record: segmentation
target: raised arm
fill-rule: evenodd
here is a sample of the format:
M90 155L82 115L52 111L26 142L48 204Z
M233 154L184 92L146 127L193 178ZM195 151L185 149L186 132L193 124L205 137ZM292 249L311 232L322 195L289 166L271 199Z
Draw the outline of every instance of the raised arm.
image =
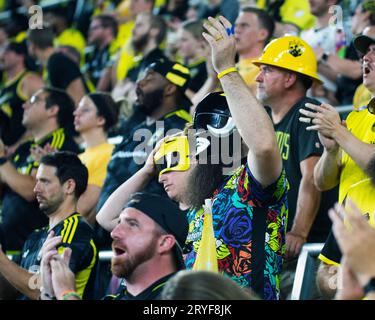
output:
M117 224L119 217L124 205L130 198L132 194L141 191L145 189L154 176L156 172L153 160L154 150L149 156L144 167L142 168L126 181L112 193L98 213L96 217L97 222L106 230L109 232L111 232Z
M221 76L220 81L226 96L230 110L240 134L249 148L248 155L248 165L253 175L264 187L273 183L280 175L282 168L282 162L276 139L275 132L271 120L264 107L259 103L238 73L239 72L231 72ZM215 71L219 74L223 74L224 71L235 67L235 40L232 34L229 36L226 30L231 30L232 26L228 20L221 16L218 21L210 17L209 22L204 24L207 32L202 34L210 45L212 53L212 60Z

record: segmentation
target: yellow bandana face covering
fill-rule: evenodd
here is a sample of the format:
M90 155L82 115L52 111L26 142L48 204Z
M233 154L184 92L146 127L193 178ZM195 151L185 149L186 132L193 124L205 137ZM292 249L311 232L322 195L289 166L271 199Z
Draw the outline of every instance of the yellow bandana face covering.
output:
M164 173L172 171L187 171L190 167L189 147L188 136L176 136L167 139L163 142L159 150L155 153L154 158L154 162L159 173L159 176Z

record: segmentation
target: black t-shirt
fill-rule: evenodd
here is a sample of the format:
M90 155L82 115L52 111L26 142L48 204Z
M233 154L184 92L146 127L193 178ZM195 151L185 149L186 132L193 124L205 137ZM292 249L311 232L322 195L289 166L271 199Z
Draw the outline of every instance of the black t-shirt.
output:
M102 75L103 70L112 64L111 61L111 56L109 50L109 44L101 50L94 46L87 47L85 50L85 64L83 67L83 71L88 77L91 82L96 86L98 82Z
M5 187L2 202L2 210L1 214L2 220L0 227L1 238L5 239L5 243L1 244L6 250L19 251L23 248L24 242L31 232L46 225L48 221L44 213L40 211L37 201L28 202L9 187ZM48 144L57 150L71 151L77 153L79 152L77 145L70 137L65 134L64 129L58 129L45 137L40 141L36 142L31 140L19 146L10 160L19 173L29 175L40 165L31 156L30 149L33 145L37 145L43 148Z
M196 63L192 64L191 63L188 67L190 72L191 77L188 83L188 88L194 92L198 92L205 82L207 78L207 72L205 60L202 60Z
M293 224L295 214L300 182L302 177L302 173L300 167L300 163L311 156L320 156L323 152L323 147L319 140L317 132L313 131L307 131L306 127L310 125L299 121L300 114L299 109L304 107L307 102L320 105L320 103L316 100L305 97L295 104L284 117L280 123L274 125L283 162L290 185L290 189L288 193L289 214L287 231L290 231ZM333 189L335 190L322 193L321 205L314 223L309 235L308 242L321 242L325 241L330 229L331 224L327 214L329 208L332 207L337 199L337 189ZM267 107L269 114L271 111Z
M46 80L47 84L60 89L66 90L70 83L80 77L85 88L86 92L89 92L82 75L78 65L65 55L62 53L58 52L53 54L52 54L48 60L46 69L47 71Z
M183 109L179 109L168 114L158 121L148 125L146 120L131 129L120 144L116 146L112 154L111 159L107 167L107 172L105 181L101 191L100 197L97 206L97 213L110 195L124 182L134 175L138 170L142 168L149 154L155 146L157 141L160 139L172 129L183 130L186 124L191 118L187 111ZM106 232L99 226L96 230L97 235L96 242L100 249L106 249L110 246L111 240ZM162 186L158 182L157 178L153 178L146 188L145 191L162 195L167 196Z
M116 294L117 295L109 295L104 297L103 300L159 300L163 289L167 281L175 275L175 273L166 276L158 280L146 289L136 296L132 295L127 291L125 281L122 281Z
M20 86L22 85L22 81L27 74L27 71L24 71L15 79L5 84L3 88L0 91L0 136L4 143L4 144L9 146L17 142L27 129L22 125L23 111L23 104L27 99L27 97L24 97L20 90Z
M72 252L69 267L76 276L76 283L81 283L81 287L76 289L83 292L83 298L90 299L93 295L93 283L95 266L97 262L97 251L93 239L94 231L83 218L78 213L74 213L60 222L52 228L56 236L62 236L62 242L58 249L58 253L62 252L63 248L68 247L72 249ZM22 251L20 266L32 273L36 273L40 271L41 253L41 249L50 231L48 226L35 231L30 235L26 241ZM27 299L27 297L23 296L19 299Z

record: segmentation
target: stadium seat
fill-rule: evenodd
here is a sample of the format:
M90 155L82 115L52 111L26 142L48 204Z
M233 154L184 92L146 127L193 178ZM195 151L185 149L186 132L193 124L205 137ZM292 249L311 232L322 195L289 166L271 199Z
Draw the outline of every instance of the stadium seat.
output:
M299 256L297 264L296 273L293 285L291 300L312 300L314 292L317 290L316 285L316 271L319 264L318 256L321 251L323 247L324 243L310 243L304 245Z

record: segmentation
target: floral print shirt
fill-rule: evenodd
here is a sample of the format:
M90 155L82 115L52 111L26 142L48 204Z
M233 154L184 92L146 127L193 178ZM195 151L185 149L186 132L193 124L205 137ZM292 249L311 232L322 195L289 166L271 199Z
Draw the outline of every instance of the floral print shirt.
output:
M237 282L240 286L252 288L261 298L268 300L279 299L279 285L283 256L285 249L285 229L287 225L288 210L287 197L288 184L284 170L273 184L265 188L254 178L248 166L245 165L236 170L234 174L224 181L222 185L214 192L212 209L214 234L216 239L216 247L219 271ZM188 211L189 232L185 248L185 262L188 269L193 268L201 239L204 215L202 208L198 210L192 210Z

